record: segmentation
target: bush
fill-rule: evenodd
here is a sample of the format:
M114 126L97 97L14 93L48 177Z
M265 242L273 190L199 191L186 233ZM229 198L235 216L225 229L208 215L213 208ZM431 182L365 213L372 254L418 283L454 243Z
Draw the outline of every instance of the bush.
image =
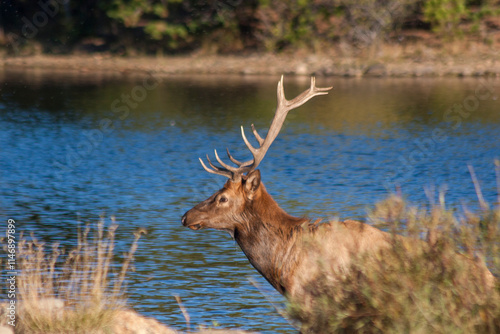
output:
M431 24L432 29L439 34L448 39L454 39L463 35L463 31L459 27L461 20L467 16L468 12L465 5L467 1L463 0L428 0L424 2L424 19Z
M335 281L331 281L328 267L324 265L312 284L307 287L305 296L289 302L288 309L291 317L302 322L302 331L307 333L500 333L500 302L498 282L488 281L491 276L486 275L484 260L494 274L500 273L500 207L490 210L485 207L477 215L465 210L461 215L445 208L443 195L439 205L435 205L426 210L408 204L400 196L392 196L376 206L369 216L372 223L387 228L393 233L392 246L374 257L368 257L362 254L353 254L354 259L349 272ZM427 243L418 239L426 235ZM408 238L400 238L400 233Z
M258 41L263 47L269 51L278 51L289 46L313 48L317 48L324 42L336 37L336 32L332 28L331 17L335 13L336 7L333 3L328 1L292 0L283 1L271 0L260 0L256 12L256 26L255 33Z
M415 13L418 2L415 0L364 0L360 1L352 0L341 0L340 2L344 12L343 19L344 30L342 34L347 41L353 45L360 47L364 47L384 41L395 31L399 30L405 21L410 15Z

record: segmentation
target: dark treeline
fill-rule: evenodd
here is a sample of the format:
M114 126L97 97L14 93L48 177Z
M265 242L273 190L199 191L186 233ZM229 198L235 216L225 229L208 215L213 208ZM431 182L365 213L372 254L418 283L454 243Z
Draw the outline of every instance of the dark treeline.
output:
M500 2L491 0L334 0L212 0L208 1L178 0L93 0L82 2L71 0L0 0L0 47L10 54L57 53L104 51L125 55L177 53L199 50L215 53L254 51L277 51L296 48L320 49L336 43L346 43L351 46L365 46L383 42L398 42L410 40L408 32L428 31L439 40L443 41L466 37L472 37L481 42L495 44L494 33L500 29ZM412 33L413 38L419 34Z

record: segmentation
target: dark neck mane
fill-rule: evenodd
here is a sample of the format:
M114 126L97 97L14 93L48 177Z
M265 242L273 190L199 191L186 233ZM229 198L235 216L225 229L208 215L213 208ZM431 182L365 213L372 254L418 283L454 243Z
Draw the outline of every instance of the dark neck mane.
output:
M295 267L296 257L293 245L296 239L296 234L302 230L299 226L310 221L308 219L295 217L288 214L281 208L267 192L262 184L261 190L257 193L248 210L242 216L243 220L241 225L234 232L234 237L237 242L253 266L281 293L285 293L287 289L287 282L283 281L282 277L289 277Z

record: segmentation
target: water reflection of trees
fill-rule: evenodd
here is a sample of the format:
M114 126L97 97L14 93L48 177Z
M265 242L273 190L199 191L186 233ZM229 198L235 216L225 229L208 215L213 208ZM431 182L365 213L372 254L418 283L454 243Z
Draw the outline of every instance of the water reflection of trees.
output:
M154 129L158 130L175 125L187 130L202 127L211 132L238 131L239 124L249 127L252 122L263 131L267 128L273 116L276 103L276 85L278 78L267 77L213 76L181 76L160 78L161 84L149 91L144 99L134 104L125 117L112 111L113 102L127 94L143 81L140 76L120 76L98 73L81 73L74 75L31 71L3 73L2 102L6 109L28 109L35 113L48 113L54 118L77 123L84 117L97 126L103 118L119 121L118 127L143 131ZM331 130L342 133L380 134L389 129L410 126L415 129L421 126L443 123L444 113L455 104L460 103L480 85L480 81L475 79L437 78L407 78L365 79L319 78L318 85L333 85L334 89L329 95L290 113L287 123L297 125L305 132L312 131ZM497 123L500 119L496 111L494 100L488 99L481 102L474 114L463 121ZM308 86L308 78L303 77L285 78L285 92L290 99Z

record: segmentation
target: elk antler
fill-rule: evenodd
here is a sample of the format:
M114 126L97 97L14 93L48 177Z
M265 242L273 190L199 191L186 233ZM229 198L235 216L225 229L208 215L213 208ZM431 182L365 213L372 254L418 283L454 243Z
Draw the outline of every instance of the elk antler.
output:
M291 100L286 100L283 85L283 75L278 83L277 88L277 106L275 114L265 139L259 135L253 124L251 125L253 133L259 144L258 148L253 147L246 137L243 127L241 125L241 131L243 140L253 156L252 160L241 162L232 157L227 149L228 158L239 167L230 166L223 162L219 157L216 150L214 150L216 159L222 167L215 166L211 161L207 155L208 164L213 168L211 169L206 166L201 158L199 159L203 167L207 172L225 176L235 181L239 180L243 173L248 173L256 169L264 157L267 151L277 136L282 126L289 111L302 105L315 96L328 94L328 91L333 87L321 88L315 87L315 78L311 76L311 83L310 88Z

